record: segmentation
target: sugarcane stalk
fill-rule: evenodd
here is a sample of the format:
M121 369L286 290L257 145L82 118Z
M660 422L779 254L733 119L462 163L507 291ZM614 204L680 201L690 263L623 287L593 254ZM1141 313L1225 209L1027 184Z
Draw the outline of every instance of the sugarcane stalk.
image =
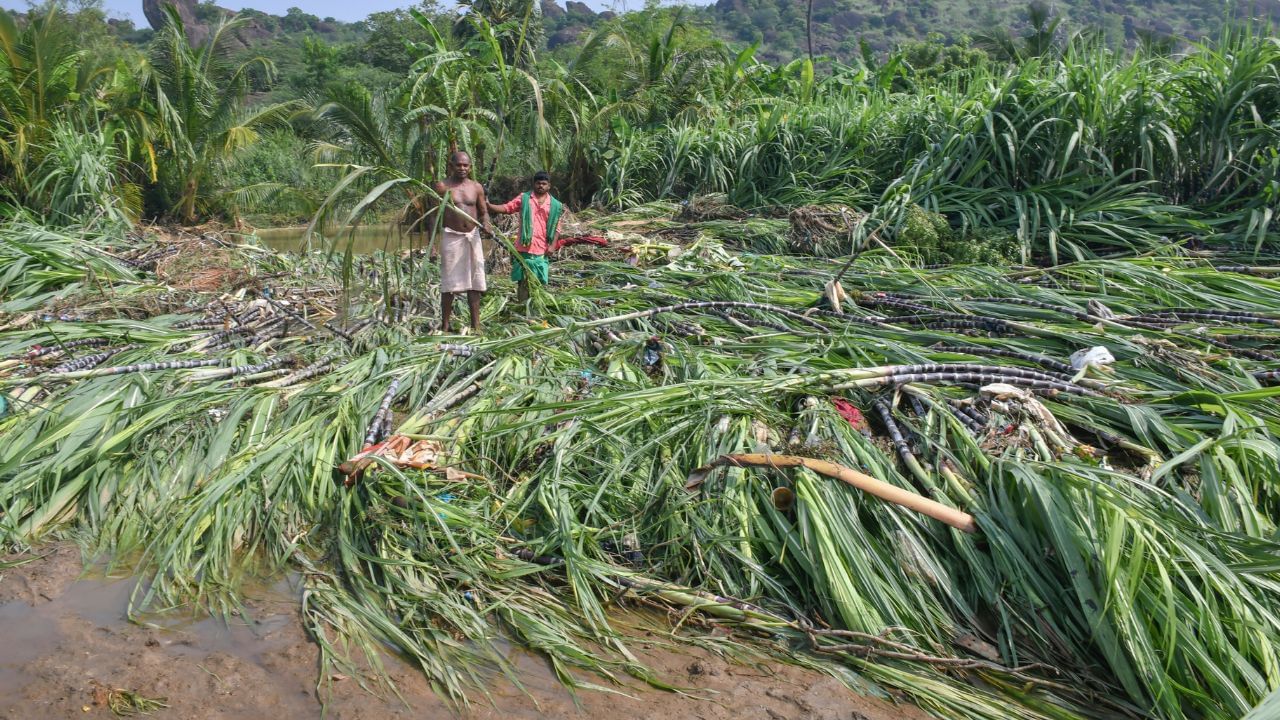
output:
M984 426L980 425L958 407L949 404L948 408L954 417L967 429L972 433L976 435L981 435L985 430Z
M389 424L390 407L399 389L402 377L398 376L393 379L380 404L369 427L365 437L365 445L370 445L376 442L380 434L385 434L385 426Z
M577 324L578 328L588 328L646 318L667 312L673 312L682 310L733 307L774 313L794 319L824 332L829 332L829 328L798 312L771 305L738 301L700 301L698 302L689 302L649 309L612 317L592 320Z
M892 415L892 410L888 402L881 398L876 400L874 404L886 428L891 441L904 465L910 470L912 474L919 482L921 488L931 493L936 491L936 485L920 463L918 459L905 439L901 430Z
M329 370L336 355L329 354L314 363L283 378L270 382L261 384L260 387L281 388L315 377Z
M1280 358L1274 353L1267 351L1236 347L1224 341L1219 340L1211 336L1190 336L1190 337L1199 339L1213 346L1226 351L1229 354L1236 354L1251 359L1265 361L1274 361Z
M1234 273L1261 276L1280 275L1280 266L1255 266L1233 265L1215 265L1213 269L1223 272L1230 272Z
M174 330L183 329L210 329L223 326L224 320L220 317L216 317L211 319L201 318L194 318L173 323L169 328Z
M722 466L783 468L804 467L814 472L850 485L880 499L915 511L967 533L976 533L978 529L976 522L972 515L947 506L918 494L882 481L852 469L823 460L796 456L765 454L737 454L721 456L708 467Z
M83 339L60 342L56 345L40 347L29 351L23 356L30 360L58 353L63 353L73 349L108 345L112 340L108 338L83 338Z
M54 367L50 372L55 374L94 368L116 354L139 347L138 345L129 344L91 355L83 356L75 360L69 361Z
M982 346L956 346L942 345L931 348L934 352L959 353L981 356L1005 357L1033 362L1045 368L1066 376L1072 376L1076 371L1070 364L1041 355L1011 349L993 348Z
M62 380L80 379L89 377L110 376L134 373L197 368L216 366L224 362L222 358L201 360L176 361L157 363L144 363L132 365L107 368L99 368L61 373L50 373L45 376Z
M781 323L777 323L762 319L753 318L742 313L737 313L726 310L716 311L716 314L725 318L738 327L746 332L755 332L746 322L760 327L766 327L786 334L808 335L808 333L801 333L796 330Z
M280 356L254 365L235 366L221 369L191 374L187 379L190 382L194 382L233 377L241 375L252 375L275 367L292 359L286 356Z
M249 383L272 378L276 378L290 374L293 371L287 368L279 368L261 372L249 374L243 376L238 379L242 383Z
M1234 311L1207 309L1179 308L1169 308L1131 317L1140 320L1167 318L1182 321L1192 321L1200 319L1211 320L1221 320L1227 322L1262 324L1276 327L1280 327L1280 318L1261 313L1249 311Z
M1061 382L1026 378L1015 375L969 372L933 372L927 373L873 377L832 385L828 389L836 391L858 388L873 390L892 384L918 383L923 384L972 384L983 385L995 383L1003 383L1040 390L1061 392L1092 397L1101 397L1101 393L1082 387Z
M267 301L272 305L288 316L298 321L310 329L315 330L322 329L351 344L354 342L354 338L349 334L329 325L327 322L320 328L310 322L296 313L291 309L272 298L267 298Z
M1069 382L1070 375L1054 374L1028 368L1012 366L999 366L965 363L928 363L924 364L880 366L864 369L871 376L879 375L892 376L946 372L974 372L999 374L1022 378L1060 382Z

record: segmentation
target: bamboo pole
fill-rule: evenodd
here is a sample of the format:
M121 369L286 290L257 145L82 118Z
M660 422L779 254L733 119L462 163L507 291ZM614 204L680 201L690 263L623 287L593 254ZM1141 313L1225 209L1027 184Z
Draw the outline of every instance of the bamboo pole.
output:
M724 455L712 462L710 466L761 467L782 468L803 467L820 474L843 482L881 499L915 511L968 533L976 533L978 528L972 515L945 505L851 469L828 461L796 456L765 454L739 454L735 455Z

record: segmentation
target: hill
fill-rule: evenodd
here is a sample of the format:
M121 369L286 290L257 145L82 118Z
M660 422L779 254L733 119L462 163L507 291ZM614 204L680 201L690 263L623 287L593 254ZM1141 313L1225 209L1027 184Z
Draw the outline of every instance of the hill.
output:
M861 53L864 46L879 53L933 36L947 43L959 43L1004 29L1016 36L1034 32L1031 7L1025 0L812 0L812 52L846 61ZM1213 0L1058 0L1048 3L1035 0L1048 18L1059 20L1058 32L1092 29L1102 34L1110 46L1133 45L1144 37L1196 40L1214 34L1227 19L1280 23L1280 0L1255 0L1244 6ZM758 58L787 61L808 52L807 17L811 7L806 0L717 0L716 4L689 7L686 17L732 45L760 43ZM387 46L369 52L395 55L407 31L405 11L376 12L360 23L345 23L292 8L284 17L247 10L254 18L244 37L247 44L299 48L302 36L316 36L330 43L359 42L389 26L404 25ZM596 12L578 0L538 0L548 49L567 51L587 33L615 17L613 11ZM195 38L224 10L211 2L179 1L178 10L194 29ZM157 0L146 0L147 16L154 27L164 21ZM431 14L444 14L444 9L429 1L421 6ZM392 70L386 57L369 64Z
M1029 4L1021 0L813 0L813 52L843 58L858 54L861 41L879 52L924 38L931 33L940 33L944 39L953 42L1008 27L1016 34L1030 31ZM1230 4L1215 0L1059 0L1043 6L1050 16L1061 18L1063 27L1072 29L1093 28L1103 32L1109 45L1133 45L1143 34L1194 39L1215 33L1231 12L1237 20L1251 17L1270 22L1280 21L1280 0L1259 0L1244 9L1229 10ZM805 53L807 3L802 0L720 0L702 13L711 16L721 35L737 42L761 42L762 55L782 60Z

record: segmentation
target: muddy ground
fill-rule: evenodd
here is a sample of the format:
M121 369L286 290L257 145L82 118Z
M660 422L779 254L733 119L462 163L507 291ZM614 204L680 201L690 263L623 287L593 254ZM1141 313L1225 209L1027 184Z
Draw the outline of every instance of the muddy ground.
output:
M211 619L157 620L162 627L148 627L126 621L125 607L136 582L85 571L79 550L63 544L41 550L38 559L0 572L0 719L112 717L107 689L127 689L147 698L163 698L168 707L153 712L151 718L287 720L322 717L315 689L319 653L299 622L296 590L286 581L256 592L249 604L256 621L225 624ZM804 720L921 720L928 716L911 706L859 695L827 675L779 664L762 667L734 664L704 649L672 646L654 635L635 638L630 648L667 682L690 690L686 693L663 692L646 686L618 688L618 693L582 690L575 700L550 674L545 663L533 655L513 650L527 693L498 678L491 685L492 704L478 704L460 714L451 710L410 667L392 659L389 667L404 700L371 695L350 678L335 676L327 716L336 720L457 717L480 720L556 717L609 718L653 718Z

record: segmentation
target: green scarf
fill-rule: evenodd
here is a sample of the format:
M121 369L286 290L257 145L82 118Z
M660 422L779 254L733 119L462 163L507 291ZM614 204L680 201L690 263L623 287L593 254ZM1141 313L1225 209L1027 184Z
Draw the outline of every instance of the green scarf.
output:
M521 205L521 240L526 247L530 245L532 232L532 215L531 192L526 192L522 194ZM549 251L555 240L559 220L563 212L563 206L557 199L551 197L546 229L547 252Z

